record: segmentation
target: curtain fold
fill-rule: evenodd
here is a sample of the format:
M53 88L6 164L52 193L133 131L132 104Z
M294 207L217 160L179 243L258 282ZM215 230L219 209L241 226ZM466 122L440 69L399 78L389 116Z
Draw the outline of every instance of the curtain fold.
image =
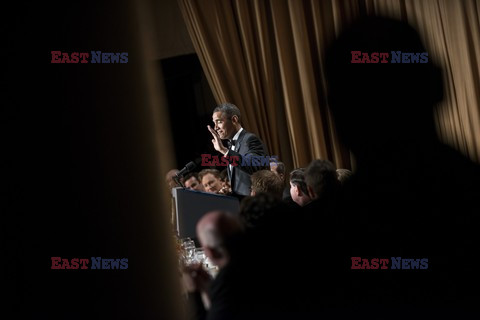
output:
M241 109L245 128L257 134L266 143L270 155L278 155L287 165L287 169L305 166L315 158L329 159L338 167L351 168L350 153L339 143L326 100L326 86L323 74L323 51L344 26L363 14L379 14L407 21L417 28L434 58L445 72L445 99L436 114L438 132L443 140L461 151L474 160L480 161L480 125L479 104L480 100L479 67L480 37L479 4L476 0L454 1L443 0L423 1L403 0L325 1L271 0L265 1L243 0L178 0L187 27L217 102L232 102Z

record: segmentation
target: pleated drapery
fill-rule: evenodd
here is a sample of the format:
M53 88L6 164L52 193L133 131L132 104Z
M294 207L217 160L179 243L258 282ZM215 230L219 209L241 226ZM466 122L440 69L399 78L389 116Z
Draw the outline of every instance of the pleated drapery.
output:
M243 123L246 129L259 135L267 146L271 155L278 155L287 165L288 169L305 166L312 160L318 158L331 160L338 167L351 168L352 161L349 152L340 144L327 106L323 70L323 51L346 24L363 14L376 14L404 20L417 28L433 58L443 69L445 84L445 98L436 114L437 129L442 139L475 161L480 162L480 58L480 8L479 1L457 1L439 0L425 1L403 0L325 1L271 0L259 1L249 0L179 0L179 4L192 40L217 102L232 102L242 110Z

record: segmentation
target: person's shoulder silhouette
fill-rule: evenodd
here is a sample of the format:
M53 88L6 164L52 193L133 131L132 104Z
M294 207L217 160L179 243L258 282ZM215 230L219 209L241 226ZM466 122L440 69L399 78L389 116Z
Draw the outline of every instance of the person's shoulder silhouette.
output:
M357 22L345 29L326 52L326 71L329 105L341 140L354 154L357 166L356 173L346 184L337 211L343 216L346 248L345 256L429 258L429 271L422 273L372 274L354 275L351 291L365 285L372 290L360 290L366 300L373 296L379 301L412 301L416 303L430 302L437 305L447 301L457 305L473 296L473 287L463 281L479 281L474 271L475 249L478 238L475 231L478 226L477 202L480 197L480 167L458 152L440 142L436 134L434 115L435 106L443 99L443 88L441 71L433 62L430 54L423 45L418 33L406 23L388 18L370 17ZM406 294L415 283L417 290L406 299Z

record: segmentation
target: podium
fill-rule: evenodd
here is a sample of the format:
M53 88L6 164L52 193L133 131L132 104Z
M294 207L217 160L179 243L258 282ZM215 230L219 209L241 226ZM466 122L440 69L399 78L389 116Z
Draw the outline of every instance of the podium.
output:
M235 214L239 214L239 200L234 197L209 193L181 188L172 188L173 204L175 210L176 226L179 238L184 238L188 237L193 239L196 238L196 225L203 215L211 211L217 211L215 210L226 211Z

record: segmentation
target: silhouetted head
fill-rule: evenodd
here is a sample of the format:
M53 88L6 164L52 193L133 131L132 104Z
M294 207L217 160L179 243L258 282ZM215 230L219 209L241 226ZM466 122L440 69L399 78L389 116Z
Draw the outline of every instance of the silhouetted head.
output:
M328 160L324 160L316 159L309 164L305 170L305 180L307 187L308 192L311 199L325 199L332 198L340 185L337 175L335 166Z
M268 193L262 192L252 196L244 198L241 202L240 209L240 216L245 226L249 228L253 228L266 225L270 222L272 217L282 209L282 203L278 196Z
M374 147L390 145L427 135L433 136L435 132L433 117L433 106L443 98L442 80L440 70L433 65L430 54L423 45L417 32L406 23L391 19L376 17L362 19L344 30L326 53L326 72L329 104L341 139L355 154ZM367 53L369 62L377 61L378 56L378 63L357 63L368 60L363 53ZM381 53L389 53L383 59L386 63L382 63ZM391 63L398 55L399 57L398 63Z
M196 230L197 236L207 256L211 259L213 263L221 268L225 266L230 260L232 252L235 251L236 238L243 230L243 226L240 220L237 216L221 211L211 211L213 212L206 213L199 221L196 226Z

